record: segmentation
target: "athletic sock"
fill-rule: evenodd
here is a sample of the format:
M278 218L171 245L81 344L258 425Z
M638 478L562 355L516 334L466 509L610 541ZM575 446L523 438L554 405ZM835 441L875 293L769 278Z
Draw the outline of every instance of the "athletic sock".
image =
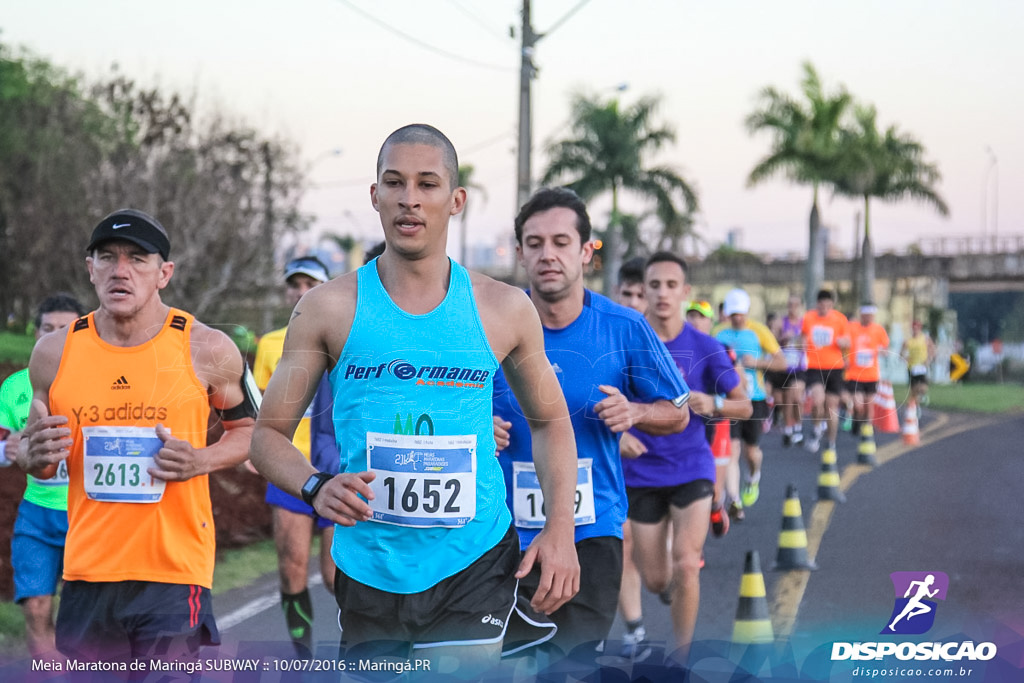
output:
M633 633L639 628L643 627L643 622L642 618L634 621L626 621L626 628L628 633Z
M289 633L297 652L300 657L309 657L312 653L312 636L313 608L308 588L298 593L292 594L281 593L281 603L286 619L286 623Z

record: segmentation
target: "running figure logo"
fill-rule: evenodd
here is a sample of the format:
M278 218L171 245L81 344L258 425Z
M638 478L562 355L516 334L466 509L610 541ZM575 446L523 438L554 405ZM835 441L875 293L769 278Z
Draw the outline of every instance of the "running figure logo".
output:
M929 572L895 572L890 575L895 591L895 604L888 624L881 634L923 634L933 626L937 604L934 600L945 600L949 582L948 576L942 572L933 571Z

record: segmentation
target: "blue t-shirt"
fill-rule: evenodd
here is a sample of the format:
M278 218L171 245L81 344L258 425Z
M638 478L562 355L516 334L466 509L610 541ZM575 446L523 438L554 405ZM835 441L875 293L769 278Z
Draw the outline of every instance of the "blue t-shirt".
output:
M760 340L753 330L747 329L737 330L731 327L727 327L717 332L715 336L721 343L734 351L738 360L742 364L743 355L751 355L755 361L761 358L763 351ZM766 400L766 393L761 373L756 368L744 368L746 379L746 385L750 399L754 401Z
M595 522L576 526L575 540L603 536L620 537L627 507L618 444L619 436L611 431L594 412L594 406L607 396L598 389L599 384L614 386L631 401L646 403L662 400L674 400L688 393L688 388L659 340L643 317L601 295L585 290L583 310L577 319L563 329L544 329L545 352L559 379L570 412L579 459L591 459ZM533 462L529 427L503 375L499 372L494 383L494 414L512 423L509 447L500 452L499 459L505 477L508 508L513 509L513 461ZM540 530L518 527L522 549L528 546Z
M691 411L691 418L684 432L662 436L651 436L635 430L630 430L649 450L636 459L622 459L626 485L630 487L658 487L675 486L700 479L715 480L715 467L710 447L706 439L704 419ZM691 390L709 394L727 394L739 384L740 377L733 367L726 350L720 342L686 323L678 336L665 344Z

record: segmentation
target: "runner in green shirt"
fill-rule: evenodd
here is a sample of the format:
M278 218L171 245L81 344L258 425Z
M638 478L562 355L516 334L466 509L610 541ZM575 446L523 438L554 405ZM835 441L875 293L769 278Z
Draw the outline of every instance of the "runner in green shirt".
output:
M63 461L55 477L47 480L39 480L29 475L23 499L18 509L11 546L11 554L15 588L15 602L21 605L26 621L26 642L33 657L56 653L53 613L53 597L62 572L64 541L67 529L67 472ZM33 396L28 368L12 374L0 387L0 427L10 432L0 444L0 464L16 463L20 431L24 428ZM67 326L86 313L85 307L68 294L56 294L45 299L40 305L35 319L36 339Z

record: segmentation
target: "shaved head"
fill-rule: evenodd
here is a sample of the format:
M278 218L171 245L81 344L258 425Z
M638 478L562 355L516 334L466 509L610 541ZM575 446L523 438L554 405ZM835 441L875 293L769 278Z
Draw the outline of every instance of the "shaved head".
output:
M454 189L458 184L458 160L456 151L450 140L439 130L426 124L411 124L398 129L390 134L381 147L378 155L376 168L378 179L382 173L385 153L390 146L399 144L418 145L426 145L441 150L446 171L449 175L450 188Z

